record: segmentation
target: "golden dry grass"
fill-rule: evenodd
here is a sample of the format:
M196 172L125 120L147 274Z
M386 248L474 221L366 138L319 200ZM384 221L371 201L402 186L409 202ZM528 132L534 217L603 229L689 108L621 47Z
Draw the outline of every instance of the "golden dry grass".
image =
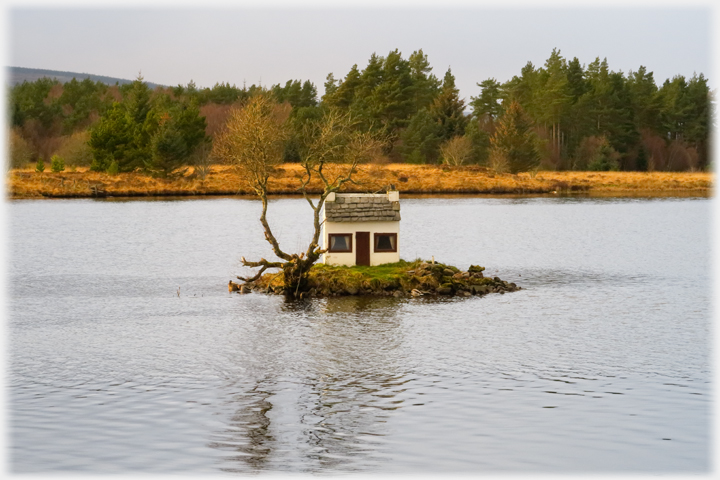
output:
M515 175L494 173L484 167L472 166L453 167L437 165L371 164L359 166L355 184L345 184L344 192L369 192L384 191L392 183L400 192L418 194L531 194L579 192L602 195L628 194L688 194L711 195L715 174L706 172L540 172L534 177L527 173ZM18 169L8 172L6 181L8 195L12 198L65 197L88 197L104 193L111 196L168 196L253 194L245 185L233 167L215 164L203 182L190 168L184 176L174 179L155 178L137 173L118 174L114 176L80 169L76 172L38 173L31 169ZM277 168L276 176L270 180L269 189L272 194L298 194L299 179L303 171L298 164L285 164ZM325 170L328 175L339 172L342 166L328 165ZM322 186L316 178L310 185L310 190L316 194Z

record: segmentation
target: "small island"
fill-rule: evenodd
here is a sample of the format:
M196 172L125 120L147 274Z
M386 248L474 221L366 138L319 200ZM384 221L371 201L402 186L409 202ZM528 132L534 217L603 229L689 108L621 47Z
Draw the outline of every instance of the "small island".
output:
M304 291L298 293L298 298L358 295L407 297L416 297L429 295L460 296L484 295L490 293L501 293L517 291L522 288L514 283L504 281L497 277L490 278L483 275L484 267L471 265L466 272L446 264L418 259L411 262L405 261L375 266L335 266L323 264L316 264L309 270ZM281 273L267 273L256 280L240 284L229 281L229 292L247 293L254 292L274 294L284 294L288 292Z

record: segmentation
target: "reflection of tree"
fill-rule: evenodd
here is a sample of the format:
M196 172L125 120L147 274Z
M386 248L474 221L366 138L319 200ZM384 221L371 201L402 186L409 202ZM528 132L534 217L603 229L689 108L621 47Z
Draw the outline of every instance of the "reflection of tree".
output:
M354 471L383 462L375 454L383 444L381 438L387 434L387 424L393 411L399 408L404 401L396 396L405 390L404 386L409 380L403 372L399 372L396 359L400 352L401 334L400 323L395 314L400 304L395 298L344 297L327 299L322 308L323 312L316 319L316 332L310 350L316 373L305 381L309 389L299 398L302 415L303 434L307 442L306 458L318 463L319 470L335 470Z
M382 460L377 454L384 444L381 438L388 434L387 424L394 410L399 409L404 400L396 399L397 395L404 391L403 384L410 380L385 374L359 376L322 376L309 381L310 391L301 397L302 406L308 411L302 417L303 430L307 443L306 457L318 463L319 470L361 471L370 466L381 464Z
M377 454L383 448L382 437L388 434L388 423L392 415L409 398L405 388L412 379L409 372L402 370L405 361L402 324L396 313L404 301L393 298L341 297L281 304L277 311L248 320L223 370L238 372L229 376L223 410L228 407L230 415L222 430L214 434L210 446L224 453L221 470L231 472L287 471L308 473L364 471L381 466L385 460Z
M244 394L236 394L230 402L241 406L230 419L228 426L224 431L217 434L220 438L210 443L210 447L234 453L225 458L231 463L245 463L252 470L263 470L273 450L275 440L269 431L270 421L266 414L274 407L267 399L274 394L261 389L259 384ZM223 468L222 470L232 472L247 471L247 469Z

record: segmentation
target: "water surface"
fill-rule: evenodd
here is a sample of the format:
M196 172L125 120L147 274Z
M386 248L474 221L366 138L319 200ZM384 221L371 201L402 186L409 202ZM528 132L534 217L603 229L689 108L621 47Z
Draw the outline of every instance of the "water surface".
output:
M403 259L431 258L463 268L480 263L488 274L522 285L522 291L461 299L329 298L289 304L280 297L228 294L226 284L243 271L238 258L272 257L257 220L261 206L256 201L229 198L170 201L74 200L16 201L9 204L8 455L12 472L161 473L242 473L445 472L696 473L710 470L710 199L475 198L403 199L400 250ZM271 201L269 218L284 249L304 251L310 238L311 213L304 200L283 198Z

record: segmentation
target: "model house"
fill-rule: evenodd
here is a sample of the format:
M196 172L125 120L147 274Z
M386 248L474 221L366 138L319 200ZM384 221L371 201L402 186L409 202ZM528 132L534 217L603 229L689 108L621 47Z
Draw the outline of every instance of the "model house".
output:
M325 201L323 212L322 237L323 248L328 250L323 256L323 263L335 265L362 265L371 266L399 262L399 233L400 213L399 192L393 190L383 194L330 194Z

